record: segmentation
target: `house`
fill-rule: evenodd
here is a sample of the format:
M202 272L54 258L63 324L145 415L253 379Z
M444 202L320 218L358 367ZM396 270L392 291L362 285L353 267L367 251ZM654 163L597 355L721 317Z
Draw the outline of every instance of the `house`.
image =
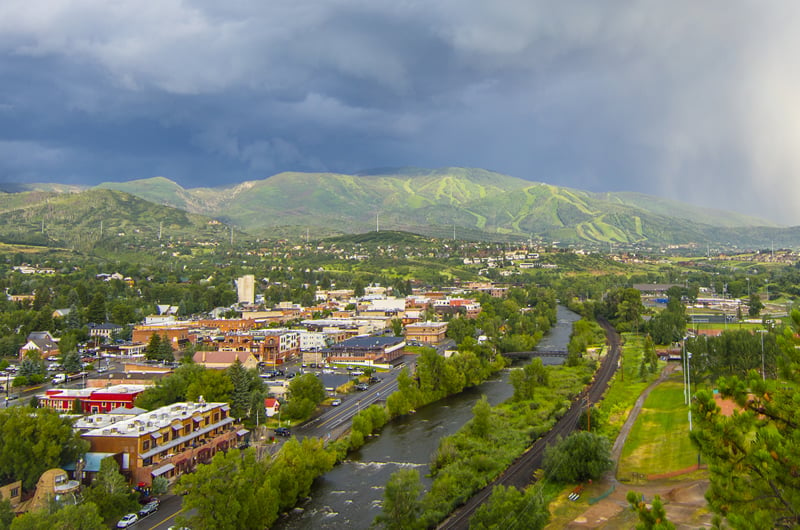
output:
M90 337L94 337L107 339L111 338L113 333L123 329L121 326L111 323L95 324L91 323L88 325Z
M42 358L60 354L58 342L55 338L53 338L47 330L42 332L33 332L29 333L26 343L19 349L19 357L20 359L24 358L25 354L32 350L38 350Z
M256 357L248 351L199 351L194 354L193 358L195 363L200 364L211 369L225 369L234 364L237 358L243 364L245 368L249 369L258 367L258 361Z
M155 477L162 476L172 481L184 473L193 471L198 463L208 463L218 451L225 451L236 446L248 431L235 425L235 419L229 416L230 406L226 403L205 403L202 399L198 402L183 402L170 405L83 433L81 437L90 443L90 450L86 457L88 462L91 453L104 453L108 455L121 455L121 472L133 483L150 485Z
M264 404L267 417L272 417L278 414L280 407L280 403L277 399L273 398L264 398Z
M52 314L53 318L63 318L70 314L72 310L72 308L66 308L62 309L55 309Z

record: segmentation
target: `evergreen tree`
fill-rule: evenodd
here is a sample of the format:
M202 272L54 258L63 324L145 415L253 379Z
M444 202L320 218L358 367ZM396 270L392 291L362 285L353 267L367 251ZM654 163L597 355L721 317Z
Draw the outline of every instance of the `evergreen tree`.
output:
M651 508L648 508L646 504L642 499L640 495L633 491L629 491L626 497L631 509L638 513L640 523L636 525L637 530L674 530L675 526L667 520L665 511L659 495L655 495Z
M106 311L106 302L105 297L102 291L98 291L92 298L87 308L86 316L88 321L92 323L101 324L107 322Z
M693 406L695 428L689 435L709 465L710 486L706 494L710 507L717 513L725 517L733 528L792 528L800 525L800 453L798 446L800 435L797 420L797 385L800 381L799 360L796 350L792 349L786 353L792 357L789 369L790 381L763 380L760 373L752 370L745 379L734 376L717 380L717 386L721 395L733 399L741 410L732 416L723 415L711 392L703 390L697 392Z
M233 390L231 394L231 416L237 418L242 418L246 416L250 407L250 379L247 374L247 370L238 357L231 366L227 370L227 374L233 385Z
M162 340L160 334L154 332L150 337L147 347L145 349L145 354L146 358L150 360L154 360L158 359L158 357Z

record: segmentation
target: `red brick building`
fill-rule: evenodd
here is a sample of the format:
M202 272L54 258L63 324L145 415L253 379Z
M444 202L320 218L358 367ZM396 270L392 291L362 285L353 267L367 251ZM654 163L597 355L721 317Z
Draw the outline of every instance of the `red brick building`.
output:
M76 402L80 404L80 413L88 414L106 413L118 407L133 408L136 397L147 388L143 385L115 385L110 387L100 388L70 389L51 389L46 391L44 395L38 396L40 406L52 409L61 412L69 412L76 411Z

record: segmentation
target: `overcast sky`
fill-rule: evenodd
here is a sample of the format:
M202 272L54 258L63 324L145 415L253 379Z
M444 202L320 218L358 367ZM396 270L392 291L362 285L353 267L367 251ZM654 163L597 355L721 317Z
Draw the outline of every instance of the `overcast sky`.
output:
M636 191L748 213L786 224L800 224L800 2L685 1L405 0L186 0L3 0L0 4L0 182L94 183L163 176L190 187L258 179L286 170L352 172L383 166L480 167L535 181L594 191Z

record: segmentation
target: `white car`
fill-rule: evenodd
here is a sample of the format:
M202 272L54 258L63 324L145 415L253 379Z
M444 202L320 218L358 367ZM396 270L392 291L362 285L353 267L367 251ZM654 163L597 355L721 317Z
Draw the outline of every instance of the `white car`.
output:
M138 521L139 517L136 513L129 513L122 517L115 527L120 528L126 528L134 524Z
M331 402L331 406L337 406L341 405L342 402L341 399L337 399L339 398L335 399Z

